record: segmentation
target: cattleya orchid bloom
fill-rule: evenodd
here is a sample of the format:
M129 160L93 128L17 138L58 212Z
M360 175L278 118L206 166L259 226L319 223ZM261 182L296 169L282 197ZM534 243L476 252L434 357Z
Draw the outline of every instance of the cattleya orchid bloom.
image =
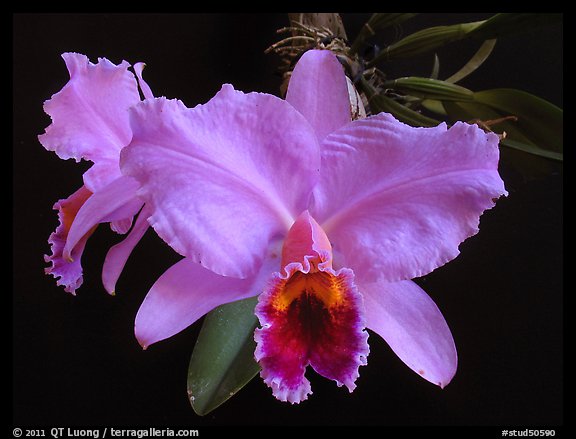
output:
M352 391L369 352L367 328L382 337L409 367L427 380L444 388L456 372L457 355L450 329L433 300L411 279L425 275L459 255L458 244L478 232L479 216L506 192L497 170L499 156L497 136L465 123L429 128L412 128L383 113L351 122L346 76L336 57L330 51L310 50L301 57L293 72L285 100L264 93L243 93L226 84L208 103L188 109L179 100L149 99L131 108L133 138L121 154L121 172L139 181L138 194L150 209L149 221L156 233L185 258L167 270L151 288L137 314L134 331L143 348L178 333L217 306L259 294L255 312L262 326L255 332L255 359L261 364L261 376L278 399L298 404L312 392L305 374L307 366Z
M92 65L84 54L64 53L63 57L71 78L64 87L44 104L45 112L52 117L52 123L39 138L40 143L49 151L54 151L62 159L88 160L94 163L83 176L84 185L68 198L59 201L53 206L58 212L60 223L49 239L52 255L44 258L52 264L45 271L59 279L56 284L63 285L66 291L73 294L83 284L81 258L86 242L99 223L110 223L112 230L125 235L132 225L133 217L142 208L143 203L136 195L137 181L121 174L119 166L120 150L131 141L132 134L130 126L128 108L141 101L139 87L145 98L153 98L151 90L142 78L143 63L134 64L135 77L127 68L131 66L126 61L117 66L104 58ZM113 295L116 282L129 255L148 227L144 208L130 233L125 240L110 249L105 261L102 275L105 288Z

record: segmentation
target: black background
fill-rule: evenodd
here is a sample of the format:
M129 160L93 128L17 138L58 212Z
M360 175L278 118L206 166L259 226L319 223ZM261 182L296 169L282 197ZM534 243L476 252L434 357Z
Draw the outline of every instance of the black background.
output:
M262 52L279 38L274 31L288 23L286 14L14 14L13 23L13 425L17 426L105 425L156 426L350 424L492 426L558 426L563 424L563 187L561 166L554 165L536 179L525 180L511 167L501 164L501 172L510 194L482 216L480 233L462 244L460 257L418 281L439 305L452 330L459 353L459 369L454 379L443 391L410 371L375 334L370 337L371 353L352 394L309 371L314 395L296 407L275 400L259 377L217 410L201 418L192 411L185 392L188 362L199 328L199 324L142 352L133 335L133 318L150 285L179 257L149 230L129 261L113 298L105 293L100 283L100 270L107 249L120 239L106 227L100 227L89 241L83 257L84 283L75 298L64 292L44 270L43 254L49 253L48 237L58 223L53 203L77 190L88 164L63 161L43 149L36 139L50 122L41 105L66 83L69 77L60 54L69 50L85 54L94 62L101 56L114 61L147 62L144 76L156 96L178 97L190 106L207 101L227 82L242 90L278 94L277 56ZM562 24L543 31L501 39L489 61L461 84L476 90L501 87L521 88L562 106ZM422 27L483 19L491 14L422 14L384 37L389 42ZM441 79L455 72L478 46L461 43L440 52ZM432 67L432 55L383 67L391 76L428 75ZM342 14L349 37L354 35L370 14Z

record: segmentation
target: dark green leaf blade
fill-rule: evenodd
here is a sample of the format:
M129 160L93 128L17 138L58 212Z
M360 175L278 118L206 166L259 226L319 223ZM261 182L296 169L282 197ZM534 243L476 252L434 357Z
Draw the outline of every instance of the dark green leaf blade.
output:
M419 127L430 127L438 125L440 121L433 119L407 107L396 101L382 94L378 95L373 95L369 100L369 104L373 115L382 112L391 113L399 120L409 125Z
M551 151L546 150L538 147L530 143L525 143L513 140L509 138L505 138L500 141L505 146L526 152L542 157L548 158L559 161L563 161L563 154L557 152Z
M472 38L483 40L501 37L505 35L536 31L545 26L553 24L562 20L562 13L500 13L493 16L482 24L470 32L468 36Z
M484 104L477 102L451 102L445 101L443 105L451 122L459 120L470 123L491 121L500 119L511 114L500 112ZM506 136L511 137L522 143L531 143L529 139L518 128L515 122L511 121L503 121L490 127L491 130L499 134L506 133Z
M474 100L490 107L502 114L517 116L518 120L515 126L534 144L543 149L560 153L563 149L563 110L543 99L523 91L514 89L492 89L474 93Z
M464 23L453 25L430 27L414 33L387 47L367 65L372 68L378 62L395 58L404 58L414 56L434 50L447 44L464 38L475 29L485 22L480 20L479 22Z
M370 113L374 115L382 112L391 113L399 120L413 126L436 126L440 121L434 119L423 115L388 97L383 94L380 94L377 90L368 80L361 78L358 84L359 90L364 93L368 101Z
M497 39L490 39L485 41L484 41L478 50L466 64L458 71L445 80L447 82L456 83L463 79L470 74L479 68L488 58L492 52L495 46Z
M470 90L458 85L448 82L431 78L417 77L403 77L383 83L384 88L392 89L398 92L425 99L429 99L445 101L453 100L458 101L470 101L474 100L474 93Z
M430 27L416 32L387 47L376 57L368 63L368 67L374 67L378 62L396 58L404 58L422 54L439 48L447 44L467 38L482 40L494 39L507 35L537 30L544 26L554 24L562 20L564 14L558 13L550 13L546 14L536 13L501 13L493 16L486 20L450 25Z
M210 412L222 404L242 388L259 372L260 368L254 359L254 351L256 346L253 336L258 321L253 311L258 297L254 297L220 306L209 313L206 317L196 343L189 365L187 385L189 398L194 411L201 416Z
M501 146L501 161L514 170L526 180L537 178L550 173L555 169L556 160L547 160L556 158L549 156L549 152L539 147L530 141L517 126L515 122L506 120L490 127L491 130L499 134L506 133L506 139L500 142ZM443 103L449 118L452 122L459 120L471 123L478 121L484 121L497 120L508 115L500 112L484 104L476 102L462 102L448 101Z

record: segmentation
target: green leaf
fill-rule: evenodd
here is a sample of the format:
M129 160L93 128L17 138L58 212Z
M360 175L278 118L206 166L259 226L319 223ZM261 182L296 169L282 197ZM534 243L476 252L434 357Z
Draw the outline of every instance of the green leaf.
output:
M531 154L562 161L562 110L543 100L527 93L518 90L502 89L497 89L474 93L475 102L443 102L449 116L453 120L476 121L495 121L510 116L515 116L518 120L504 120L489 127L496 133L507 134L502 144Z
M556 152L563 152L563 110L543 99L523 91L514 89L493 89L474 93L474 100L490 107L503 115L514 115L519 119L514 125L534 144L543 149Z
M438 100L429 99L425 99L421 101L421 103L422 107L429 111L437 114L443 116L447 116L447 114L442 101Z
M432 70L430 76L431 79L437 80L439 76L440 64L439 58L437 54L435 54L434 57L434 61Z
M518 122L506 120L489 127L491 130L499 134L506 133L505 139L501 141L501 160L505 165L510 167L527 180L546 175L555 170L558 162L561 158L531 141L518 126ZM450 101L442 103L451 121L459 120L469 122L498 120L511 114L501 112L484 104L477 102L463 102Z
M546 158L552 159L558 161L563 161L563 154L551 151L545 150L536 146L532 144L516 141L509 138L504 138L506 139L501 140L501 144L508 147L522 151L539 156Z
M496 43L497 39L491 39L483 42L481 46L471 59L457 72L445 80L447 82L456 83L464 78L473 72L481 66L491 53Z
M387 81L383 84L383 88L391 89L406 94L426 99L440 100L445 101L449 100L462 101L470 101L474 99L474 93L470 90L458 85L443 81L430 78L416 77L405 77L394 80Z
M483 21L476 21L478 22L464 23L460 24L427 28L412 34L387 47L367 65L368 68L373 66L380 61L395 58L404 58L425 53L438 48L446 44L465 38L468 34L485 22Z
M359 88L366 96L371 113L376 114L381 112L385 112L393 114L398 119L403 122L413 126L435 126L441 122L423 115L382 94L379 93L369 81L364 78L361 78L358 84Z
M256 346L253 336L257 323L257 319L254 313L254 308L258 297L254 297L220 306L212 311L206 316L190 360L187 383L189 399L194 410L198 415L205 415L219 406L241 389L245 385L259 372L260 368L254 359L254 351Z
M443 105L450 120L453 122L460 120L470 123L485 121L498 120L511 114L504 114L495 110L488 106L474 101L475 102L444 102ZM513 121L506 120L490 127L491 130L499 134L503 134L505 132L507 136L511 136L521 143L530 143L530 140L521 132Z
M450 43L467 38L473 38L483 40L498 38L505 35L537 30L543 26L553 24L562 20L562 14L516 13L501 13L481 21L442 26L436 26L418 31L385 48L380 54L367 64L368 68L375 66L378 62L395 58L406 58L431 51Z
M382 94L375 94L368 100L373 115L382 112L392 113L397 119L412 126L422 126L429 127L438 125L440 121L433 119L407 107L396 101Z
M538 30L544 26L550 25L558 22L562 20L562 13L500 13L493 16L482 24L470 32L468 36L472 38L484 40L489 39L498 38L505 35L527 32Z

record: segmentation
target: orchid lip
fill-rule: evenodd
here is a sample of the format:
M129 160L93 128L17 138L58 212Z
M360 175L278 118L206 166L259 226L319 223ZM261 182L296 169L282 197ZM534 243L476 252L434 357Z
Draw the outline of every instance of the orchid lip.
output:
M283 274L275 273L266 290L260 295L256 313L262 326L255 334L257 345L255 357L262 367L261 377L272 389L274 396L281 400L297 403L307 398L311 391L310 383L304 376L307 366L311 366L317 373L336 382L338 386L345 385L350 391L354 390L359 366L365 364L369 351L364 321L363 300L354 283L354 275L351 269L343 268L336 272L331 266L331 248L325 233L308 212L304 212L292 226L284 243L283 254ZM285 264L289 255L292 261Z

